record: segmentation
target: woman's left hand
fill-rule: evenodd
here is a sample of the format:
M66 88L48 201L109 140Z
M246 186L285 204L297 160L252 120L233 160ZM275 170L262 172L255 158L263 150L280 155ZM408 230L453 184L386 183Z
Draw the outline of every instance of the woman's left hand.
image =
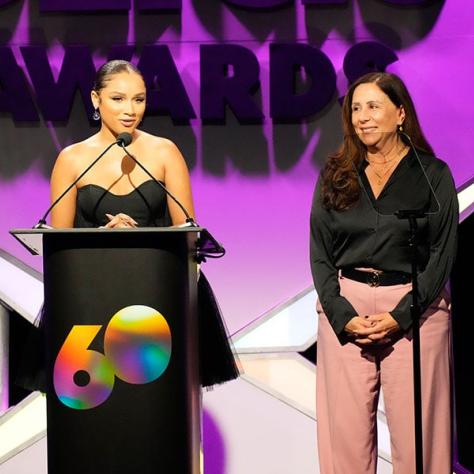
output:
M106 214L106 216L110 221L103 227L108 228L132 228L137 227L138 223L134 219L124 213L120 213L116 215Z
M384 343L389 341L389 336L394 333L400 330L400 327L397 321L392 317L390 313L385 312L372 315L369 315L365 317L367 320L373 324L370 331L370 334L366 335L363 339L364 342L369 342L368 340L375 344L379 344ZM355 342L359 342L357 338Z

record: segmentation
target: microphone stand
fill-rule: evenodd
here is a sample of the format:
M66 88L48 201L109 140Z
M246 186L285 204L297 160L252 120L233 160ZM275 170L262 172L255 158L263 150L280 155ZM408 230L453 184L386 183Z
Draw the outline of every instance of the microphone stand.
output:
M411 250L412 301L411 309L413 344L413 378L414 400L414 417L415 439L416 467L416 474L423 474L423 439L422 416L421 377L420 331L420 307L418 303L418 245L417 232L418 228L417 219L422 218L427 216L427 212L422 209L416 210L401 210L394 213L399 219L408 220L410 233L409 236L409 246Z
M126 131L117 136L115 141L107 146L105 150L70 184L50 206L43 216L32 229L50 229L53 227L46 225L46 219L52 210L61 200L80 180L114 145L120 146L123 150L156 184L160 186L167 195L180 207L186 218L186 226L193 227L200 227L189 214L185 208L177 198L167 189L165 185L155 178L126 148L132 141L132 135ZM200 263L206 260L206 258L220 258L224 256L226 252L224 247L213 237L208 230L203 228L200 233L197 245L199 249L195 259Z

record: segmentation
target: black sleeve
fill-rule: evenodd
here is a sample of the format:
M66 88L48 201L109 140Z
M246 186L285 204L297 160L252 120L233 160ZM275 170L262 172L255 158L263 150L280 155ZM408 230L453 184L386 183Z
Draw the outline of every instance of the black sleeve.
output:
M348 300L340 295L340 287L338 277L338 271L333 264L332 251L332 247L333 237L331 229L331 217L330 212L321 206L320 197L320 185L319 181L314 193L311 212L310 225L310 260L313 279L317 294L324 311L337 335L341 334L345 326L357 313Z
M418 274L419 305L420 304L422 314L438 296L448 280L455 258L457 238L457 228L459 217L458 201L455 186L448 167L445 163L443 168L439 172L437 182L433 182L433 187L440 204L440 212L428 217L429 221L430 254L428 263L423 271ZM406 330L410 328L412 321L410 309L412 302L412 292L408 292L390 313L399 324L402 329Z

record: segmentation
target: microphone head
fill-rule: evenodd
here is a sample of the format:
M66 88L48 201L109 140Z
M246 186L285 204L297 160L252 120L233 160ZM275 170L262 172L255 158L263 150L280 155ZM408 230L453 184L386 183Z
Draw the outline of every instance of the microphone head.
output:
M124 147L129 146L132 141L132 136L131 134L127 132L123 132L118 135L116 140L118 145Z

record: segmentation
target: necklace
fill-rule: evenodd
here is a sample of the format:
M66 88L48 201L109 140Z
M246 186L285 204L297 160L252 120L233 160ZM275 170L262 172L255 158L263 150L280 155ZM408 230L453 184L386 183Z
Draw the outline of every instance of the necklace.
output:
M401 160L396 160L396 158L400 158L401 153L405 148L404 146L402 149L398 151L393 157L389 159L384 162L375 162L366 158L371 168L377 179L377 183L380 187L384 182L389 172L392 171L395 166ZM381 173L376 170L375 165L386 165L389 164L385 169L383 169Z
M369 163L371 166L372 170L375 175L377 179L377 184L381 186L385 179L385 178L390 171L394 168L395 162L393 163L385 169L382 173L378 173L373 165L369 162Z
M372 165L385 165L389 163L399 156L399 153L396 153L393 157L384 161L378 161L372 160L367 158L367 161Z

